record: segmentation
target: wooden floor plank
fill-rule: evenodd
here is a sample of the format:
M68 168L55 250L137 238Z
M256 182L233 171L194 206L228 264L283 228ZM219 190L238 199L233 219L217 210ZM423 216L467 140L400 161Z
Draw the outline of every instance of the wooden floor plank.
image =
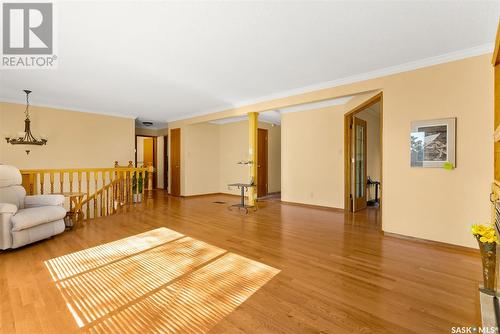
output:
M282 271L241 305L212 328L211 333L449 333L452 326L479 326L479 302L477 288L481 275L481 262L476 251L434 243L427 243L387 236L380 232L380 213L371 209L355 215L346 215L336 211L286 204L273 200L262 202L258 211L247 215L229 211L225 205L212 203L216 201L234 202L238 200L231 196L217 195L189 198L170 197L161 191L156 191L154 200L123 210L116 215L91 221L53 238L17 250L0 252L0 333L76 333L80 331L44 262L48 260L162 227L166 227L189 237L281 270Z

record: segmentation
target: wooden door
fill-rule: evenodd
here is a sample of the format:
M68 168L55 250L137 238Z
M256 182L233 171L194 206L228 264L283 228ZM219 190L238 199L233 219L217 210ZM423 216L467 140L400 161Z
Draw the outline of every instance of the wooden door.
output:
M268 195L268 130L258 128L258 137L257 168L257 197L262 197Z
M171 138L170 143L171 144L170 151L170 158L171 180L171 187L170 194L176 196L181 196L180 184L181 162L181 144L180 129L178 128L176 129L172 129L170 133Z
M143 137L143 155L142 159L144 167L148 167L150 166L154 167L153 175L153 188L157 188L157 137Z
M163 169L164 173L163 182L163 186L164 190L168 190L168 178L169 174L168 159L168 136L164 136L164 142L163 149L164 147L163 158Z
M367 206L366 192L367 174L367 126L366 121L360 119L354 116L353 123L353 149L352 151L354 155L352 158L353 164L353 185L354 187L352 192L353 196L353 211L355 212L366 208Z

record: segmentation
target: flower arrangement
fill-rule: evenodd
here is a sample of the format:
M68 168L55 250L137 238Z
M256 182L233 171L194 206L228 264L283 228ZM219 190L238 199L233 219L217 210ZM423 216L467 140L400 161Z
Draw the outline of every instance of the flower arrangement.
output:
M494 226L492 225L479 225L475 224L473 225L472 226L472 233L480 243L498 244L499 243L498 238L496 235Z
M479 246L482 260L484 289L489 292L494 292L495 288L496 270L496 249L499 242L494 225L480 225L474 224L471 229L473 236L477 239Z

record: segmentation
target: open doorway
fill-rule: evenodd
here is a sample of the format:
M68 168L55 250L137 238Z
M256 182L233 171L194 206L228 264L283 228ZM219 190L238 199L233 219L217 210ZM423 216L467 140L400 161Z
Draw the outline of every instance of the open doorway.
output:
M158 168L157 153L157 137L151 136L144 136L136 135L136 150L135 163L136 167L147 167L151 166L154 167L153 178L153 188L157 188L157 172Z
M350 111L344 116L345 122L344 140L345 146L344 154L345 166L345 208L347 213L374 213L375 217L380 217L380 213L382 201L382 128L383 105L382 92L354 109Z
M281 112L272 110L260 113L258 117L259 121L258 127L257 146L257 198L260 200L279 200L281 197Z

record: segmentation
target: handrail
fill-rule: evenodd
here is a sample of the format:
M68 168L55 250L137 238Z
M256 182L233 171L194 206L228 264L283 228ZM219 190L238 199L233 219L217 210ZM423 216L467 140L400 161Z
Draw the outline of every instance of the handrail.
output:
M116 187L122 179L115 179L108 184L98 190L93 194L89 197L85 198L82 203L82 209L85 205L87 209L84 215L85 220L90 218L90 204L93 200L93 217L96 218L100 216L104 216L114 214L117 209L117 204L123 205L117 201L116 191ZM110 193L110 187L112 191L110 195ZM99 207L98 203L100 203L100 211Z
M104 215L98 209L100 208L97 197L100 197L101 202L105 201L104 192L106 192L106 196L111 197L113 201L117 201L120 205L134 203L134 197L141 197L145 195L148 189L147 197L152 198L153 179L152 177L153 167L143 167L135 168L129 161L129 165L125 167L119 166L115 162L115 167L107 168L74 168L52 169L26 169L21 171L24 186L28 195L32 195L48 193L52 194L69 192L70 193L78 192L86 194L85 209L82 205L82 210L87 213L87 218L91 217L90 213L93 212L95 217ZM113 185L113 193L109 190ZM133 196L140 193L142 196Z

